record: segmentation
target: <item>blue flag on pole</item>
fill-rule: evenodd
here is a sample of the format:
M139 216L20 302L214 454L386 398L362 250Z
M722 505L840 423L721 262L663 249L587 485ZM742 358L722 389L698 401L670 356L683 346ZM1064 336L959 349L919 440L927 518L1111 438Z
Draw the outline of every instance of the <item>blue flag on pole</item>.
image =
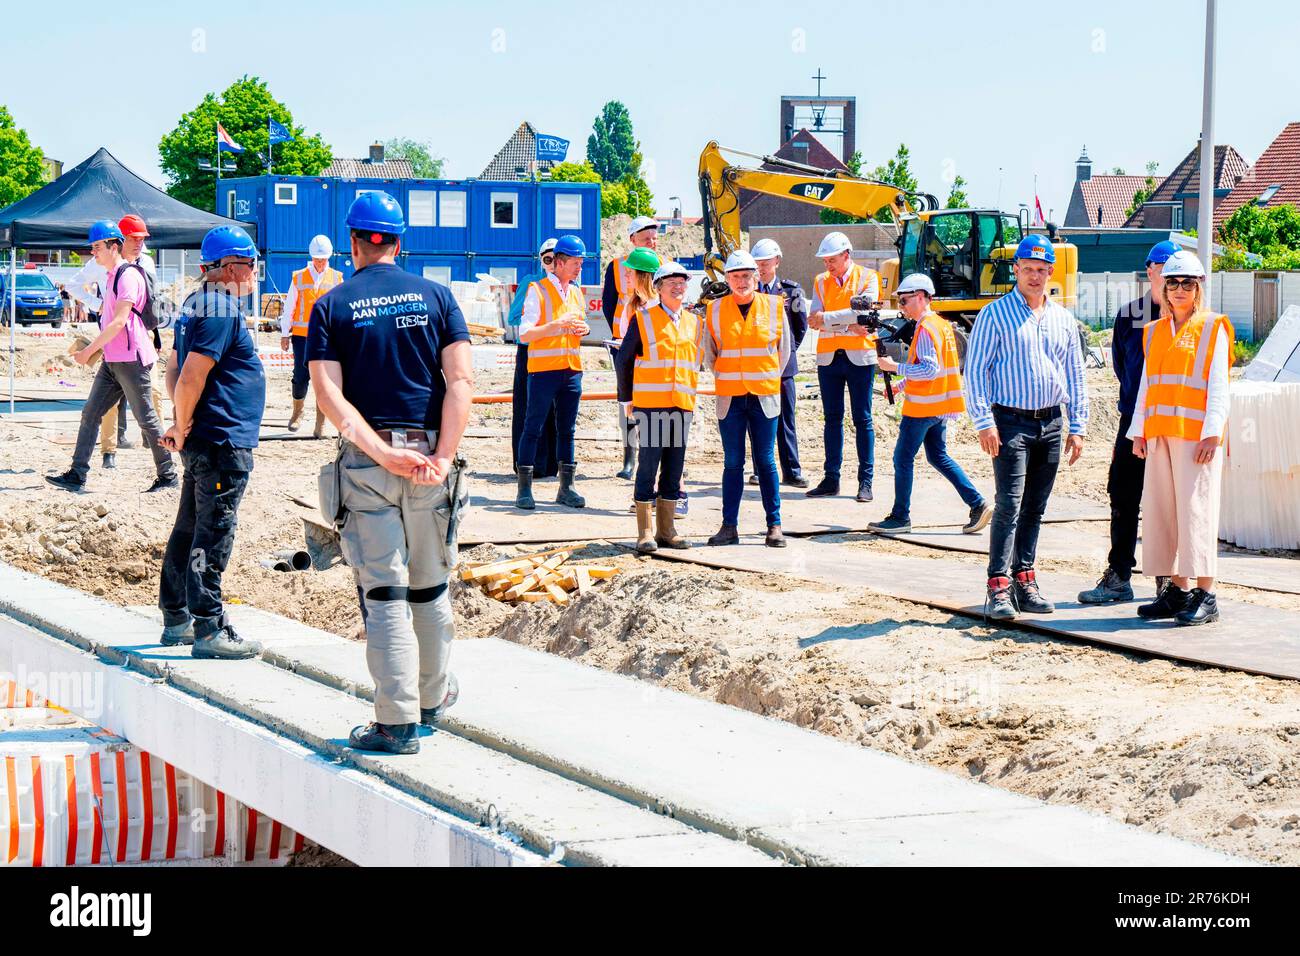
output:
M268 119L269 131L269 144L271 145L292 140L294 138L287 128L273 119Z
M537 134L535 139L536 145L536 161L544 161L563 162L566 158L569 141L555 136L544 134Z

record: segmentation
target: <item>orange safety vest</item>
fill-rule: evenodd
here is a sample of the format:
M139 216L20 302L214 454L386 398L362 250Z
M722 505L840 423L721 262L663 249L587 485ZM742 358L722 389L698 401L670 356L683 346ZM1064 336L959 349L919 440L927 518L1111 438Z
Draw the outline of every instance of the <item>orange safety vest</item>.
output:
M1225 328L1228 337L1229 363L1235 338L1232 324L1225 315L1203 311L1195 314L1175 334L1172 316L1167 316L1146 325L1143 339L1147 388L1143 434L1146 439L1164 436L1199 441L1207 406L1209 377L1219 327Z
M314 304L329 291L343 282L343 277L340 271L327 267L318 284L309 267L294 272L291 280L297 296L291 327L291 334L297 336L307 336L309 320Z
M528 373L564 370L582 371L580 336L567 334L535 339L528 343ZM579 285L571 282L563 298L554 283L548 278L531 283L538 291L541 309L538 321L539 326L546 325L566 314L573 314L580 318L585 318L585 305Z
M851 298L866 289L875 271L867 268L858 263L851 263L843 285L835 281L828 271L818 275L814 281L815 290L823 311L834 311L851 308ZM818 354L831 353L843 348L847 352L864 352L876 349L879 337L875 335L860 336L855 334L835 335L821 330L818 334L817 348Z
M697 314L682 308L676 320L659 303L637 312L637 321L644 355L636 357L633 372L633 405L638 408L657 409L677 408L690 412L694 412L700 364L703 322Z
M613 337L621 340L626 334L628 325L627 306L630 299L632 282L630 274L632 270L625 266L625 257L614 260L612 265L614 282L618 298L614 311L614 322Z
M748 393L760 396L779 394L781 373L780 347L785 319L784 298L775 295L756 294L746 317L742 315L732 294L709 303L709 326L717 351L714 372L717 395L734 397Z
M924 316L916 328L918 333L923 329L931 336L940 366L939 374L931 380L906 380L902 410L904 416L921 418L936 417L965 411L965 406L956 339L951 323L932 312ZM915 334L909 348L908 363L913 365L917 360L917 338Z

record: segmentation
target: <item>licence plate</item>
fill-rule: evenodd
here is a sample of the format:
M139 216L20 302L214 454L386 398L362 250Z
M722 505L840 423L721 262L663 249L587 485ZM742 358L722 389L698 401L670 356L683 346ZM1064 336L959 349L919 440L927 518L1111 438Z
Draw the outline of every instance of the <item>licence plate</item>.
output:
M33 316L44 316L49 314L49 310L33 310Z

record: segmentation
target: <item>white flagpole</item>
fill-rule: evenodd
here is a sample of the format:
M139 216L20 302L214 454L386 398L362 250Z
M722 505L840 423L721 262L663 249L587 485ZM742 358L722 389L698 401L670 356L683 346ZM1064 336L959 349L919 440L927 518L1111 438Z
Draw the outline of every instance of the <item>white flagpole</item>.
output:
M1201 136L1200 191L1198 206L1197 238L1197 251L1207 271L1204 290L1205 301L1207 309L1211 300L1211 275L1213 252L1214 157L1213 127L1214 123L1214 87L1216 0L1207 0L1206 5L1203 104L1203 116Z

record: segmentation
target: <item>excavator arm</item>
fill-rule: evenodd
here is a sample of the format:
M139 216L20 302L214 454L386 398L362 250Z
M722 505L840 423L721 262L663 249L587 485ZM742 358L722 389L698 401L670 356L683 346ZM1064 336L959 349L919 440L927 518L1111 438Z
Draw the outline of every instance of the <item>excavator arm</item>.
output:
M841 170L827 170L790 161L780 157L749 154L710 142L700 155L699 178L706 252L705 267L714 280L722 279L725 259L741 245L740 206L740 189L782 197L836 211L858 218L870 218L887 208L896 222L904 215L937 208L937 201L929 194L908 195L893 185L859 178ZM779 166L782 170L754 169L731 165L722 154L724 148L728 152L756 159L766 164Z

